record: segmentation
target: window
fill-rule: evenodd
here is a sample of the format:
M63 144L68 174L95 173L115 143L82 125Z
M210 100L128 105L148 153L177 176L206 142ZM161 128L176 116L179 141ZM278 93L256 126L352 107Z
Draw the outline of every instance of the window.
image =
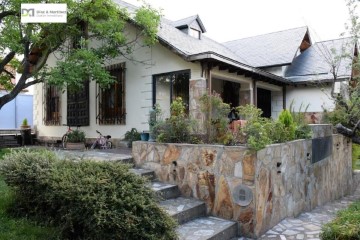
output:
M188 32L189 30L189 35L195 38L200 39L201 39L201 35L200 31L192 28L189 28Z
M87 126L90 124L89 117L89 81L84 81L83 84L83 88L80 90L74 92L70 92L68 88L67 95L67 125L72 126Z
M54 86L46 84L44 84L44 91L43 89L44 95L44 102L43 107L44 105L44 124L47 125L60 125L61 121L61 91L59 87Z
M186 105L188 110L189 102L189 88L190 70L185 70L183 71L173 72L156 75L154 75L153 80L153 104L159 104L161 109L163 110L165 115L169 115L170 111L170 105L175 98L181 97L183 101Z
M97 113L97 120L99 124L109 124L116 125L126 124L126 115L125 92L125 63L120 63L122 64L117 64L106 67L106 68L115 79L115 83L109 88L102 88L98 87L97 100L98 104Z

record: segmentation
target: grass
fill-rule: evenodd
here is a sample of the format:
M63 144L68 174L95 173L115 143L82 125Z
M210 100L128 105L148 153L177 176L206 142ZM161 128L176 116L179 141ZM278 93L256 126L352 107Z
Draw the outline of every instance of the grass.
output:
M340 240L353 239L360 239L360 201L357 201L349 206L349 208L342 210L338 212L336 218L332 221L326 224L322 228L322 232L320 238L323 240L331 240L336 239Z
M20 218L14 217L8 214L7 210L13 202L13 198L11 190L6 184L3 178L0 175L0 240L41 240L56 239L58 235L55 228L52 228L39 226L25 218ZM6 153L11 151L7 149L0 149L0 161Z
M352 166L354 170L357 169L355 170L360 170L360 145L356 144L353 143L352 146Z

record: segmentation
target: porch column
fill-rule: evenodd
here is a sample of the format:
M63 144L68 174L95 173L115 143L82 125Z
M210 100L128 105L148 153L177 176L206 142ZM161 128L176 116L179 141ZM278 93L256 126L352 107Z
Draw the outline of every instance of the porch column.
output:
M253 79L250 84L250 104L255 105L253 106L257 106L257 87L256 80Z
M207 86L206 79L204 78L201 78L197 79L190 79L189 82L189 115L194 119L197 121L199 129L203 129L204 124L205 120L205 114L201 111L200 98L205 94L207 90Z

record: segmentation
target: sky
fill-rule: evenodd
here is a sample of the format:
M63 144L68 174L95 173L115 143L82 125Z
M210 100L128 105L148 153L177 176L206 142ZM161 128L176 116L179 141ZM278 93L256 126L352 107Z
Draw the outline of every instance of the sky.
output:
M344 25L349 19L348 10L344 0L144 0L156 9L162 9L162 14L167 18L171 20L178 20L190 16L198 14L204 25L207 31L205 35L219 42L223 42L262 34L304 26L308 26L313 41L321 41L339 38L341 33L346 31ZM139 6L141 2L137 0L123 0L132 4Z

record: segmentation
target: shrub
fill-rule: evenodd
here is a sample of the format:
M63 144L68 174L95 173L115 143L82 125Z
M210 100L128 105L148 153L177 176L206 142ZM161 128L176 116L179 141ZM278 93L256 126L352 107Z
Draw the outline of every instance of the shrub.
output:
M78 129L71 131L67 133L67 142L74 143L78 143L85 142L85 133L82 131Z
M201 109L205 115L206 119L205 123L207 143L211 143L222 144L226 145L231 144L233 140L233 136L228 127L229 122L228 115L230 111L230 105L223 102L222 98L215 91L210 95L205 93L200 99Z
M289 141L295 139L295 134L296 126L293 120L293 118L289 110L284 109L280 114L278 120L282 125L284 133L282 138L279 139L281 143L282 142Z
M295 139L308 139L312 137L312 132L310 127L307 122L306 122L304 113L306 113L309 106L309 104L307 104L303 111L303 104L301 104L297 112L296 113L293 106L294 102L292 101L290 105L290 111L294 121L296 127L295 128Z
M153 132L158 142L179 143L188 143L194 140L191 136L191 134L195 125L194 121L189 118L186 113L186 109L185 105L180 97L177 97L172 103L170 107L170 111L171 115L168 119L162 120L161 119L157 120L153 128ZM160 111L159 109L156 111Z
M242 119L244 119L247 121L246 126L240 129L240 133L245 136L245 140L249 147L255 150L259 150L263 148L267 145L273 143L270 132L272 129L272 121L269 119L261 117L262 113L262 110L257 108L253 105L246 105L237 107L237 110Z
M18 152L6 155L0 166L0 171L8 185L14 189L17 200L16 211L22 214L34 217L38 220L60 226L63 239L176 239L176 234L174 230L175 224L174 220L170 217L157 205L154 193L146 185L146 180L128 171L129 165L110 162L81 161L77 162L69 160L59 160L53 153L45 151L33 152L23 150Z
M125 138L124 138L127 142L128 140L128 147L132 147L132 142L135 141L141 140L141 133L138 132L136 128L132 128L131 130L126 132L125 134Z
M322 232L319 237L324 240L333 239L343 240L360 239L360 201L350 204L349 208L338 212L336 218L332 221L322 226Z

